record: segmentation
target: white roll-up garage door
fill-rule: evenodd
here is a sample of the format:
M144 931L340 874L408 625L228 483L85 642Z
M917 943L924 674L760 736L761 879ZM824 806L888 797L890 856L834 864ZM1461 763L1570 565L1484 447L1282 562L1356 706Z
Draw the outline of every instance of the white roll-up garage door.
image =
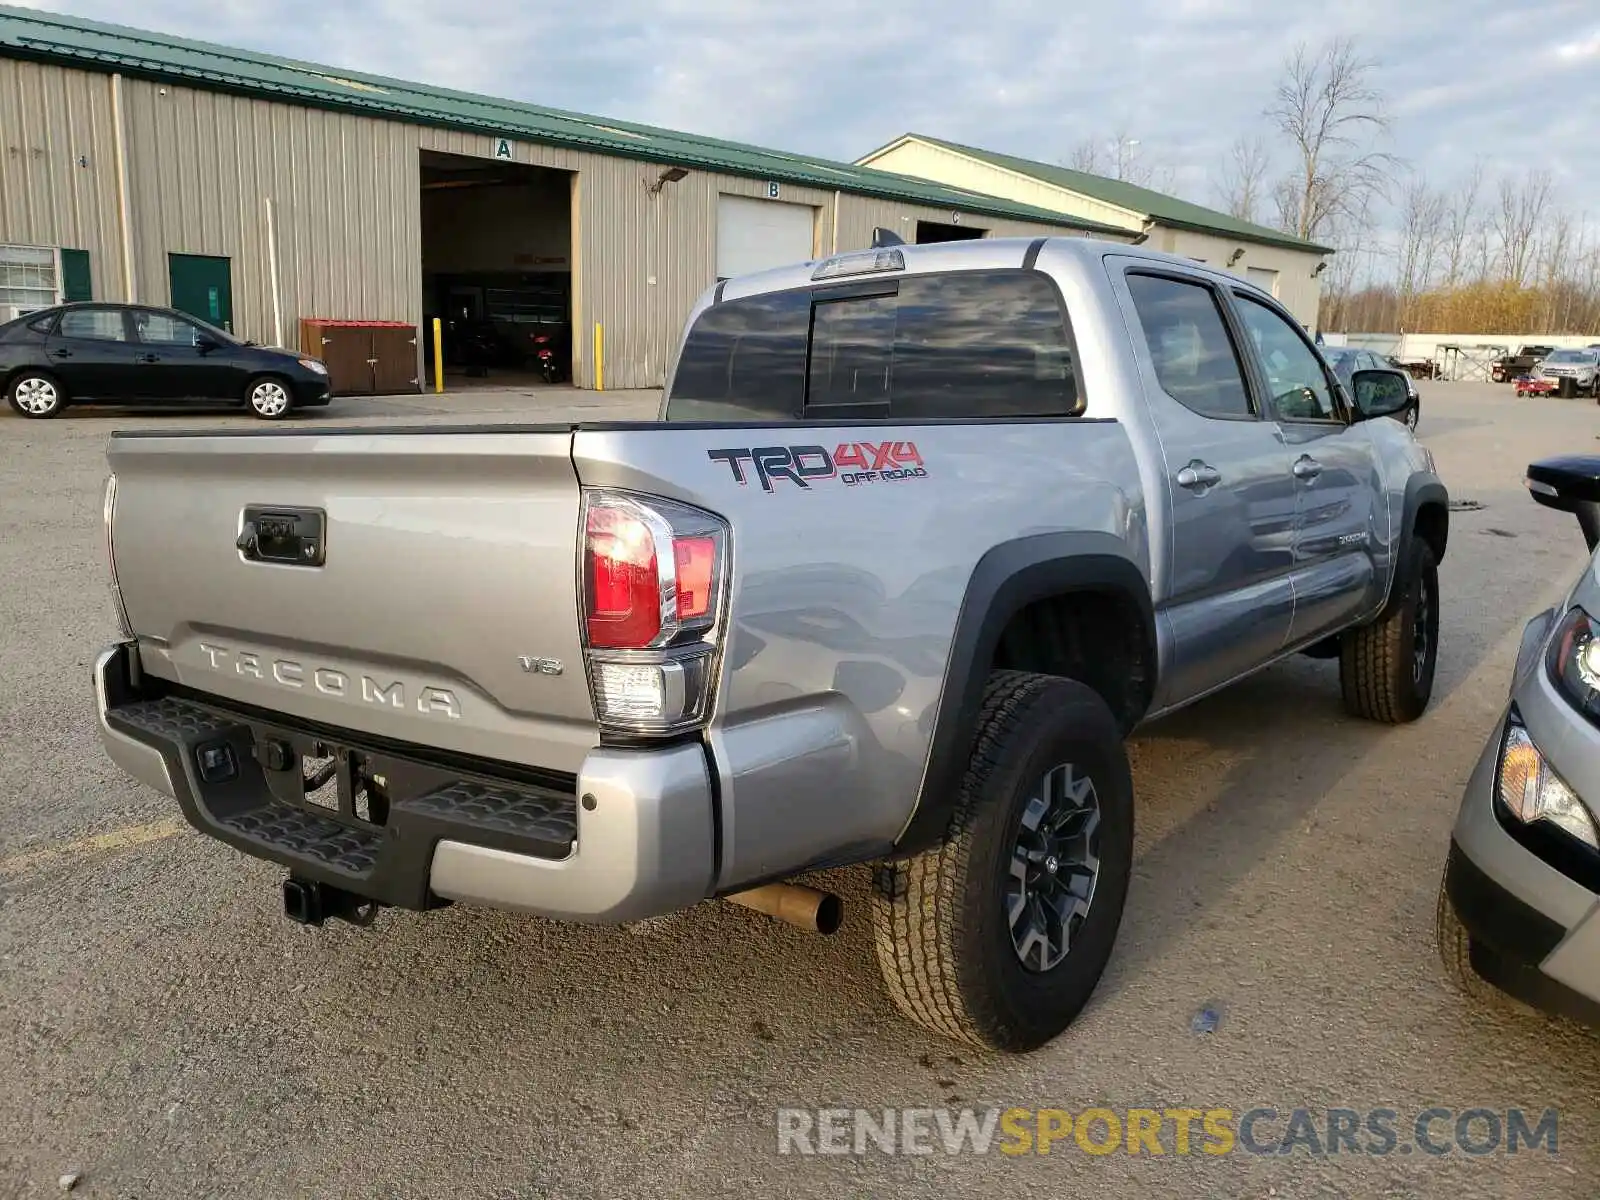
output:
M811 206L731 195L720 195L718 201L717 276L724 278L806 261L813 257L813 233L815 209Z

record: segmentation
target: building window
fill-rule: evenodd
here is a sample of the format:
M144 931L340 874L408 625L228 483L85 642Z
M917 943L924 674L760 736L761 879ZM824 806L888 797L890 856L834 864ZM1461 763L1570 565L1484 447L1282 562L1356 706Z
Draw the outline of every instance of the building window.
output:
M51 307L58 302L58 276L56 251L52 248L11 245L0 245L0 310L16 310L10 315L19 315L35 309Z

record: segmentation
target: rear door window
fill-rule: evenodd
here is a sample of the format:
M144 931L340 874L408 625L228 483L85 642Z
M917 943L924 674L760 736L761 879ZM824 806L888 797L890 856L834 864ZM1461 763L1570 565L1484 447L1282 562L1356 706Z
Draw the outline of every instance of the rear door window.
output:
M1076 358L1065 308L1048 277L1032 271L1003 270L908 277L874 286L837 287L728 301L706 310L687 337L668 403L667 420L777 419L800 416L851 421L1053 417L1077 415L1082 409Z
M61 337L78 339L122 342L128 340L123 313L120 309L69 309L62 313L58 332Z

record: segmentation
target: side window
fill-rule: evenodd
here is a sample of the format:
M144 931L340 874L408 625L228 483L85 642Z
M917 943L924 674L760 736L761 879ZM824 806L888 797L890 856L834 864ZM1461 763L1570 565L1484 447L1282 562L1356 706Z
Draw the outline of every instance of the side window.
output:
M51 313L43 317L27 322L27 328L33 332L47 334L51 331L57 319L57 314Z
M145 310L135 310L132 314L137 338L141 343L175 346L194 346L198 328L191 323L167 314Z
M1296 329L1273 310L1244 294L1236 294L1242 318L1267 377L1275 411L1280 419L1292 421L1339 420L1341 415L1335 404L1328 379L1315 355Z
M59 329L60 336L73 338L125 342L127 337L122 311L113 309L70 309L62 314Z
M668 421L778 420L798 417L802 411L810 311L810 291L795 290L726 301L704 310L687 336L671 386L666 415Z
M1039 272L970 272L906 278L900 284L894 345L892 416L897 419L1070 416L1082 410L1077 366L1069 334L1068 316L1051 281Z
M1235 346L1225 324L1214 293L1205 285L1157 276L1130 273L1127 280L1161 387L1176 401L1200 415L1215 418L1250 418L1254 413Z

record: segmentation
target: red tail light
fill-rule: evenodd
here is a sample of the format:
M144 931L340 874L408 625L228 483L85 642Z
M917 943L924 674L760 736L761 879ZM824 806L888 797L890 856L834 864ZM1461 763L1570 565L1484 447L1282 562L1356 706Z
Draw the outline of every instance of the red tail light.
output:
M588 510L585 554L588 639L592 648L645 648L661 633L661 592L654 537L646 521L622 509L595 505Z
M713 514L672 501L609 491L587 492L583 557L583 611L590 687L602 728L634 735L668 734L696 727L706 721L713 697L729 534L726 523Z

